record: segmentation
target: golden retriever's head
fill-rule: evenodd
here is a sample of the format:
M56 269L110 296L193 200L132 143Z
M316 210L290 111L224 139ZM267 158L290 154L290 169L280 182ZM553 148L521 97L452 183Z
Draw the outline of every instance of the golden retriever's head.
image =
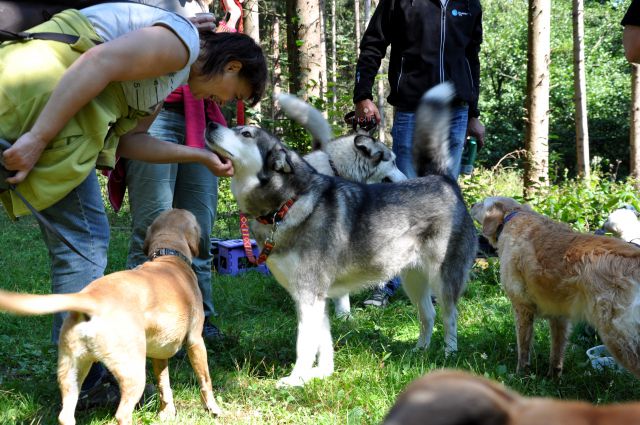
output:
M172 209L163 212L154 220L147 230L146 236L143 247L143 251L147 256L157 249L164 248L174 249L186 256L190 260L199 253L199 245L201 233L200 227L194 215L189 211L182 209Z
M533 211L527 204L521 204L512 198L506 197L487 197L482 201L474 204L471 209L471 217L482 225L482 233L488 239L492 246L496 247L497 243L497 235L499 227L503 223L505 215L513 211Z

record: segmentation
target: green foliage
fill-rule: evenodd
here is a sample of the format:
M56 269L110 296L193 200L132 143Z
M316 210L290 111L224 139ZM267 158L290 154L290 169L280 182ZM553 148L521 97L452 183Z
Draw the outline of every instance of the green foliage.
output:
M567 223L577 230L587 232L592 232L601 227L610 212L626 204L632 205L640 211L640 199L638 195L638 182L631 178L617 180L611 175L595 167L590 180L572 178L568 177L565 170L564 183L560 185L551 185L542 189L533 200L528 203L538 212L559 221ZM464 176L461 180L463 194L468 206L489 196L509 196L523 203L522 175L520 171L508 170L495 171L479 168L474 171L473 176Z

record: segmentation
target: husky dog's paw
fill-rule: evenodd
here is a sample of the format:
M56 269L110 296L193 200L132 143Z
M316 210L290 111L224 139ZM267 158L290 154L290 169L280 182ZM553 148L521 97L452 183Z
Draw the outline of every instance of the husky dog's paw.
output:
M298 375L292 375L279 379L275 388L281 389L295 387L302 387L305 383L305 379Z

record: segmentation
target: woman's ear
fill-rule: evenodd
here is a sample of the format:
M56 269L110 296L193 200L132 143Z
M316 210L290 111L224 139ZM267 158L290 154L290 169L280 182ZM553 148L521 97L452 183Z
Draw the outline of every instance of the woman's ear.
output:
M240 61L236 60L231 60L225 65L224 69L226 72L230 72L237 73L242 69L242 64Z

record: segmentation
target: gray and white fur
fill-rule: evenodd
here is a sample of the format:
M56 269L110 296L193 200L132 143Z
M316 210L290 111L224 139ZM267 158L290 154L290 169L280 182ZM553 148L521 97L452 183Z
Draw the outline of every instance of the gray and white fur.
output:
M275 247L266 261L274 277L293 297L298 318L297 357L292 373L278 382L279 386L299 386L311 379L330 376L334 369L333 344L325 300L369 287L398 275L402 276L404 290L418 310L420 326L417 348L428 348L431 339L435 318L435 310L431 302L432 293L438 297L444 326L445 354L457 351L457 302L462 294L475 257L477 241L476 231L457 182L446 175L443 167L434 167L435 173L395 183L365 185L318 173L309 163L264 129L248 126L229 129L210 123L206 134L208 148L232 161L235 169L231 187L240 209L249 217L271 216L290 199L296 200L278 225L261 224L251 219L251 229L260 246L270 236ZM414 144L425 147L415 149L418 164L428 160L441 164L449 163L448 149L434 149L435 144L446 144L450 118L450 104L453 88L447 85L425 95L421 101Z
M331 127L320 111L301 99L291 94L280 94L277 100L285 115L306 129L313 136L313 145L315 150L305 155L304 159L320 173L332 176L341 177L355 182L364 183L396 182L408 179L397 167L395 161L395 155L390 148L363 130L334 139ZM350 299L348 294L341 297L333 299L336 316L341 317L350 317Z

